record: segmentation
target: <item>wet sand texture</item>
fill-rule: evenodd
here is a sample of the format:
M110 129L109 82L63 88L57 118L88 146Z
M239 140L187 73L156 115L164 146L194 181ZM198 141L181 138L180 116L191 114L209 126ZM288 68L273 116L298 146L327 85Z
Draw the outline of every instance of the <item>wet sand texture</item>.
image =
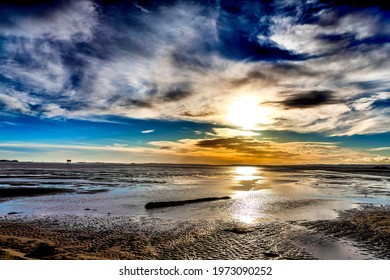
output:
M346 238L354 241L360 246L375 254L379 258L390 259L390 207L378 206L380 207L370 206L367 205L360 208L348 210L341 212L338 219L334 220L326 220L305 222L301 224L309 228L321 232L330 237L341 238Z
M64 216L57 219L50 217L29 220L24 218L16 219L4 219L0 220L3 226L0 233L0 258L71 259L206 259L313 259L313 257L302 249L293 245L282 233L291 227L288 223L265 222L252 227L235 223L220 221L178 221L145 217L134 219L120 217L102 218L79 217L78 222L75 216Z
M311 221L261 221L251 225L236 222L220 220L207 221L201 220L190 220L182 221L173 219L153 218L145 216L139 217L97 217L68 215L28 218L27 216L15 215L0 218L0 259L153 259L302 259L316 259L308 247L316 245L299 246L291 237L291 231L298 232L302 238L309 237L319 233L320 239L308 238L313 242L323 242L331 244L333 239L339 243L344 239L351 240L361 248L365 248L369 258L390 259L390 207L364 207L362 208L341 212L340 217L335 220Z

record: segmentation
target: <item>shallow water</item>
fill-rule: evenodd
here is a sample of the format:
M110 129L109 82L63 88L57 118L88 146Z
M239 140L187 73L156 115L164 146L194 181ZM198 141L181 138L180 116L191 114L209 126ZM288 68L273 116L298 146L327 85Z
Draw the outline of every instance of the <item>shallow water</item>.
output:
M292 231L288 236L294 244L306 249L306 251L312 254L316 258L322 260L365 260L376 259L375 255L372 254L366 250L360 248L353 242L349 240L345 239L332 239L326 238L322 235L318 233L308 233L305 231Z
M1 163L0 188L27 187L43 188L48 187L73 189L75 193L27 197L19 197L0 203L0 216L12 212L21 212L25 215L56 214L104 215L126 215L133 216L142 215L180 219L227 219L236 220L246 223L252 223L259 219L302 220L331 219L337 217L337 210L344 210L356 207L359 203L390 204L390 178L373 174L363 174L343 173L343 167L336 171L272 167L163 165L76 164L36 164L30 163L8 164ZM149 210L144 209L145 204L152 201L165 201L194 199L208 197L217 197L229 195L232 200L192 204L183 206ZM316 203L296 207L297 201L316 201Z

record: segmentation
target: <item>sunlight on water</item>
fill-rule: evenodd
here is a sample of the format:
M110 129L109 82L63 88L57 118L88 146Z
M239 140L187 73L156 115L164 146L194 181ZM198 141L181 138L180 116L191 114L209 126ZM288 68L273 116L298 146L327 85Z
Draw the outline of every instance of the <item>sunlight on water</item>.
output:
M251 224L255 223L257 219L264 216L263 205L266 199L267 195L265 190L260 191L238 191L234 196L237 202L232 210L231 215L232 218L246 224Z
M248 166L241 166L234 169L234 179L238 185L236 188L237 190L234 196L239 202L236 206L231 214L232 218L240 221L246 224L251 224L255 223L258 218L262 216L261 205L262 199L264 192L262 191L260 196L259 190L255 190L259 183L264 183L266 181L266 177L259 175L263 173L260 168Z
M234 171L235 175L235 180L240 181L246 181L258 179L262 178L263 177L258 175L261 173L261 172L259 168L247 166L239 166L241 167L236 167Z
M249 215L239 215L234 218L238 219L241 222L245 224L249 224L248 225L255 223L256 219L257 218Z

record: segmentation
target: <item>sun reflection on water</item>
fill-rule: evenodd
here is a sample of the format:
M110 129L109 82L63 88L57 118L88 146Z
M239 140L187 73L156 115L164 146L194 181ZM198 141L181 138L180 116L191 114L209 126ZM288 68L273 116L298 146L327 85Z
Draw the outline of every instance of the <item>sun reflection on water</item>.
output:
M238 192L236 195L237 202L231 215L233 219L237 220L245 224L253 224L260 218L264 217L263 206L264 208L263 201L259 192L254 191L250 191L248 192Z
M261 172L257 169L259 168L248 166L241 166L235 168L235 175L236 173L235 179L238 181L254 180L260 178L257 174Z
M239 166L241 167L236 167L234 170L234 175L233 179L235 180L236 186L236 190L243 190L245 191L261 189L265 184L267 182L267 178L266 177L261 175L263 173L262 172L261 168L249 166Z
M232 218L236 219L245 224L251 224L255 223L257 219L263 216L262 209L261 201L263 200L263 192L266 191L259 186L267 180L264 176L261 176L262 172L261 168L249 166L241 166L234 169L234 179L237 183L236 190L237 190L234 196L237 199L237 203L232 214ZM263 189L260 194L259 189Z

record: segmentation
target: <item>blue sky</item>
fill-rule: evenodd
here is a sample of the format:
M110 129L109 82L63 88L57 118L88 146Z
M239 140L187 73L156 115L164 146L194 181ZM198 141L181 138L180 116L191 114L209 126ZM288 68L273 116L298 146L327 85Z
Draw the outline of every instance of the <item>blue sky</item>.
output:
M376 0L361 4L350 0L335 1L231 1L95 1L91 0L69 1L17 1L0 2L0 158L24 160L64 161L69 158L78 161L204 163L224 164L379 163L390 163L390 6Z

